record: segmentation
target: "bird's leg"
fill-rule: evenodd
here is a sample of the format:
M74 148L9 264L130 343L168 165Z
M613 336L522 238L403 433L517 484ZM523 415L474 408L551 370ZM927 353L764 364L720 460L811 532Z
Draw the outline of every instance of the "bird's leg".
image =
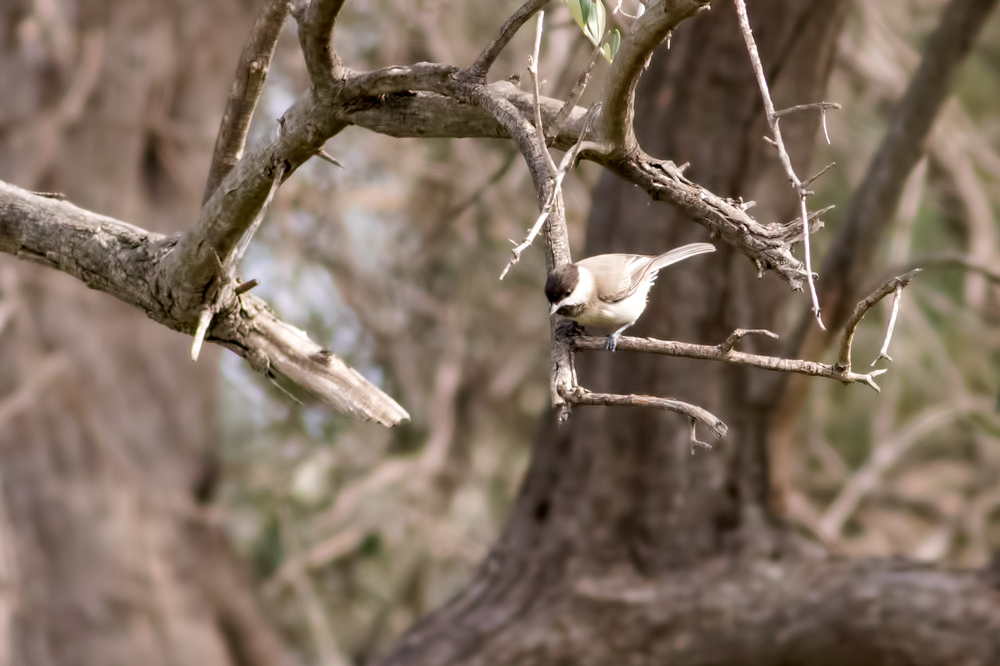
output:
M608 337L605 346L606 349L612 352L616 351L617 342L623 331L628 328L633 324L629 323L622 327L617 330Z

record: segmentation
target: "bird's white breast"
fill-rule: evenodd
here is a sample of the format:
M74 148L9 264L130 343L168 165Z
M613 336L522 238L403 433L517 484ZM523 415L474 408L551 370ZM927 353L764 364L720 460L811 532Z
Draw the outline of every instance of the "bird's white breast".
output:
M648 294L652 283L648 281L643 281L632 295L615 303L607 303L594 298L584 312L573 320L585 325L621 326L635 322L642 314L646 306Z

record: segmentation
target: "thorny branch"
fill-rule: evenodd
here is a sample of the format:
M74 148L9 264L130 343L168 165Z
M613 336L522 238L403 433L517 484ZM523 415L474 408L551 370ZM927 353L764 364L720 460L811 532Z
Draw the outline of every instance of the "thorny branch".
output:
M780 118L791 113L811 109L819 109L822 116L822 125L828 142L825 113L828 108L841 108L838 104L823 102L800 105L776 112L770 96L768 85L761 61L751 29L744 0L735 0L740 27L744 37L752 66L756 76L765 108L766 117L773 136L771 143L776 146L780 161L799 199L803 233L802 238L806 273L813 313L820 328L825 330L821 314L819 298L816 291L812 269L807 200L809 192L806 188L807 183L803 183L796 174L781 135ZM809 180L810 183L825 171L825 170Z
M873 378L884 371L863 374L840 370L834 366L817 362L755 354L734 350L735 341L749 333L778 337L769 331L745 331L738 328L726 341L718 345L702 345L691 343L625 336L620 337L617 350L659 354L676 357L719 361L731 364L785 373L792 373L831 379L844 383L864 383L878 390ZM577 351L599 351L604 349L605 337L579 336L572 339L573 349Z

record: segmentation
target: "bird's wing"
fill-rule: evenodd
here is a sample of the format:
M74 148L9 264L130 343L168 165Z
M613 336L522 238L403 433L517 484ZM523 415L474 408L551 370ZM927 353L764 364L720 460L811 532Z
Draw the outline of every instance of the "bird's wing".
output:
M598 298L604 302L613 303L623 300L634 294L646 276L650 274L650 283L654 280L659 270L682 260L701 254L715 251L716 247L707 243L693 243L674 249L655 257L627 254L611 254L599 255L582 260L577 264L586 268L593 275Z
M604 254L584 259L578 262L579 266L585 268L593 275L598 298L602 301L612 303L620 301L635 293L642 279L652 264L655 258L650 256L626 254Z

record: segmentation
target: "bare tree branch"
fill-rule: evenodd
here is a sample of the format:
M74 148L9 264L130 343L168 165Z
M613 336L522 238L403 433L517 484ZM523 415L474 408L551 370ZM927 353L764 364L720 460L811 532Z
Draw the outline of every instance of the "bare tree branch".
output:
M567 120L581 98L589 82L590 76L602 52L602 48L607 40L607 33L604 39L595 46L590 60L571 90L559 112L546 131L547 145L551 146L555 139L560 133Z
M918 268L904 275L893 278L882 285L857 304L847 324L842 338L838 360L833 367L837 372L849 373L851 368L851 351L853 339L858 325L870 309L885 297L898 289L905 288L922 269Z
M624 336L620 337L617 350L659 354L676 357L717 361L785 373L791 373L833 379L843 383L863 383L875 388L873 378L885 371L863 374L839 370L833 366L817 362L754 354L733 350L729 343L736 344L732 339L741 330L737 330L726 342L716 346ZM606 337L580 336L571 338L574 351L600 351L605 349ZM744 334L753 333L770 333L761 331L743 331Z
M801 216L803 249L807 279L814 317L821 329L825 329L822 319L819 299L816 291L812 270L809 219L806 184L801 181L795 172L781 134L780 119L783 115L812 108L818 108L823 114L823 126L826 133L825 112L827 108L840 108L837 104L822 102L795 106L780 112L776 111L772 102L767 81L752 32L744 0L735 0L739 22L750 58L751 64L758 82L765 109L765 113L773 138L772 142L777 148L780 162L795 191L799 201ZM827 170L825 169L809 180L814 180Z
M586 405L650 407L667 411L672 411L686 416L694 421L700 421L710 428L719 437L724 437L728 430L726 423L703 408L680 401L669 399L643 395L620 395L600 393L594 393L580 387L563 393L563 397L573 404ZM693 443L698 441L692 437Z
M8 184L0 183L0 251L68 273L91 287L111 295L144 311L151 319L181 333L194 334L195 323L188 314L178 317L167 286L159 283L159 265L177 241L76 207L69 203L36 196ZM248 360L254 369L267 374L280 373L312 392L327 404L359 418L375 420L385 425L395 425L409 418L406 412L392 399L298 329L277 319L262 300L246 294L231 300L214 318L206 339L224 345Z
M858 470L851 475L818 523L818 530L825 539L838 540L843 526L866 496L876 488L883 477L927 432L966 414L978 412L987 413L993 412L995 406L992 400L962 398L955 403L930 408L911 420L906 426L886 441L876 442L868 459Z
M459 73L458 77L464 81L475 83L485 83L487 74L490 68L505 47L521 27L537 12L549 2L549 0L527 0L505 23L497 34L486 48L468 68Z
M266 202L278 172L284 180L293 170L317 153L330 137L339 132L345 125L330 116L321 100L310 91L288 110L279 122L278 136L271 141L248 152L229 173L204 206L197 224L183 235L158 266L162 285L171 289L175 315L196 318L206 300L210 300L220 278L219 265L230 257Z
M633 126L635 88L651 57L654 50L681 21L709 8L709 0L664 0L656 3L649 3L648 10L633 25L630 32L625 36L611 66L603 96L604 120L603 134L608 143L607 149L617 156L635 154L639 149Z
M343 77L343 65L333 46L333 31L337 17L345 0L307 0L303 5L297 4L293 12L298 23L300 44L305 58L307 70L314 88L322 97L332 93L338 79Z
M888 355L888 350L893 334L898 315L902 294L903 285L897 284L894 291L893 299L890 316L883 344L877 357L871 364L872 367L876 365L879 360L885 359L891 362L892 358Z
M263 7L252 29L240 57L218 133L202 203L206 203L222 180L241 158L253 113L265 82L278 38L291 9L291 0L269 0Z

